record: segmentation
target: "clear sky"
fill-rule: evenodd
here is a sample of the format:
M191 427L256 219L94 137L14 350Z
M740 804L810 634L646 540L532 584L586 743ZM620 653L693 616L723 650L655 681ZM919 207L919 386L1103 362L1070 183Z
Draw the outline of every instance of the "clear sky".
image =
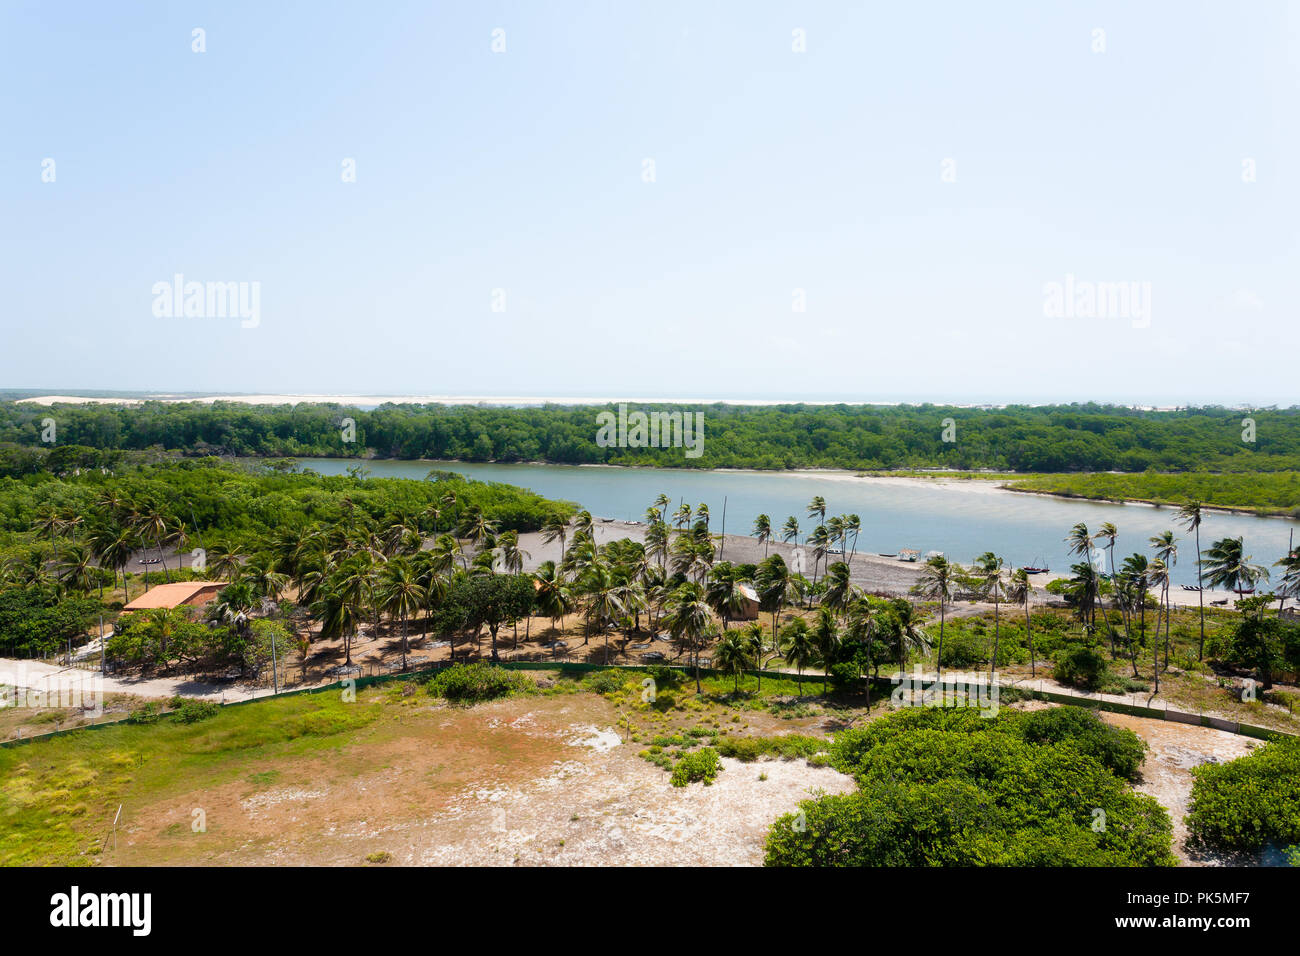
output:
M1280 2L1004 3L545 2L0 2L0 271L5 291L0 387L217 391L891 400L1296 403L1300 332L1300 5ZM153 286L181 273L187 281L261 283L257 326L232 318L155 316ZM1076 283L1136 283L1135 316L1050 315L1048 288ZM356 182L342 182L344 160L355 160ZM193 52L193 29L203 28L206 52Z

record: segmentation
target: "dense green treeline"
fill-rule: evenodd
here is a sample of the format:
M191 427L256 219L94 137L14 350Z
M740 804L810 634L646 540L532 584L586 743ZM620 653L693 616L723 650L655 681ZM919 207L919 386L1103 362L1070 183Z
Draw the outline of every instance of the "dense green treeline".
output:
M189 537L211 531L229 539L255 539L275 532L317 524L332 525L361 516L380 522L417 518L433 507L441 508L440 522L444 531L465 514L481 512L504 530L536 530L550 517L571 515L572 507L513 486L469 480L451 473L435 472L428 481L291 473L271 468L245 469L210 458L141 465L109 475L97 471L59 478L46 473L20 478L0 477L0 546L29 531L45 515L52 513L89 520L102 510L106 497L113 496L129 502L143 502L168 517L169 523L183 527Z
M1300 472L1281 472L1221 474L1197 472L1178 474L1108 474L1038 475L1014 481L1008 485L1014 489L1090 499L1143 501L1164 504L1195 500L1209 506L1272 514L1295 514L1300 503Z
M681 447L639 448L600 447L596 414L618 406L509 408L480 406L388 405L369 411L331 405L264 406L149 402L136 406L37 406L0 402L0 475L37 469L33 449L70 445L106 450L172 449L194 455L378 457L644 465L705 468L736 467L771 469L830 467L857 469L943 468L1041 472L1110 471L1300 471L1300 408L1250 412L1215 407L1156 412L1093 404L987 409L944 406L736 406L716 404L690 410L704 413L703 454L688 458ZM57 441L42 442L45 418L55 420ZM631 411L682 410L683 406L634 406Z

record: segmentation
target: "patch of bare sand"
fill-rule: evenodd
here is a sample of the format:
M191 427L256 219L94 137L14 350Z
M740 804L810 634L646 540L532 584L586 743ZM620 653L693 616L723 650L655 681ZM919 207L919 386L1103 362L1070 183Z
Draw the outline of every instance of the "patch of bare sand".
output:
M213 785L179 783L164 799L127 807L127 824L107 862L119 865L359 865L371 854L388 852L395 865L758 865L770 823L819 790L837 794L853 790L852 778L798 761L745 764L727 759L713 786L671 787L669 774L636 755L644 744L620 742L613 705L599 696L581 695L501 701L469 709L414 707L399 720L343 745L337 753L251 762L240 767L240 779ZM192 832L193 808L204 809L206 832ZM257 783L260 772L278 770L270 785Z
M1155 797L1169 812L1173 822L1173 850L1183 864L1212 865L1217 861L1190 856L1185 847L1187 832L1184 817L1187 811L1193 780L1191 769L1209 762L1226 762L1248 754L1260 744L1254 739L1211 728L1155 719L1104 712L1100 716L1109 723L1132 730L1148 743L1150 749L1134 789Z

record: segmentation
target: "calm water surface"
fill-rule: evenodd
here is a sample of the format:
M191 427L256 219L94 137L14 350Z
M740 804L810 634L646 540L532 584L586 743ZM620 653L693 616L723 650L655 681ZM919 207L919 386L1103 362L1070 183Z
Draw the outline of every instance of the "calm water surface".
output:
M944 551L950 558L966 564L981 552L992 550L1014 566L1042 563L1063 574L1073 562L1062 540L1073 524L1083 521L1093 532L1108 520L1120 529L1115 552L1117 565L1126 554L1141 550L1150 557L1149 537L1171 529L1181 542L1173 577L1176 583L1196 583L1195 544L1176 521L1176 509L1072 500L997 490L984 481L908 482L825 475L752 472L703 472L662 469L520 464L515 465L374 461L364 463L372 476L422 479L433 468L457 472L475 479L525 486L547 497L577 502L597 516L639 521L658 494L665 493L674 503L709 504L713 529L722 530L724 497L726 501L725 527L728 533L749 534L756 516L766 512L777 530L793 514L805 535L816 525L806 514L809 501L820 494L826 501L829 515L857 513L863 523L857 550L891 554L903 548ZM1298 526L1293 520L1208 513L1201 530L1202 548L1217 538L1243 535L1256 563L1270 565L1286 553L1290 533ZM344 474L355 461L339 459L300 459L302 465L323 474Z

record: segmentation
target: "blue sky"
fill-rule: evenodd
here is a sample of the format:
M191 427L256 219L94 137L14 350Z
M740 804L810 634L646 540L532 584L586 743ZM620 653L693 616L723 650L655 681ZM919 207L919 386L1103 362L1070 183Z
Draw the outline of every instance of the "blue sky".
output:
M0 243L6 295L0 386L215 391L894 400L1294 403L1300 295L1300 7L1293 3L615 3L2 3L0 7ZM154 316L152 286L180 272L190 281L260 282L260 322ZM1086 282L1150 283L1150 320L1045 315L1045 285L1069 277ZM356 160L356 183L340 181L344 159ZM191 51L193 28L205 30L206 53ZM805 30L807 53L792 52L794 29ZM505 312L491 311L493 289L505 289ZM1243 159L1254 160L1257 181L1242 182ZM55 182L41 182L44 159L55 160ZM505 30L505 53L491 51L496 28ZM1093 52L1094 29L1105 30L1105 52ZM655 161L655 182L643 182L643 160Z

